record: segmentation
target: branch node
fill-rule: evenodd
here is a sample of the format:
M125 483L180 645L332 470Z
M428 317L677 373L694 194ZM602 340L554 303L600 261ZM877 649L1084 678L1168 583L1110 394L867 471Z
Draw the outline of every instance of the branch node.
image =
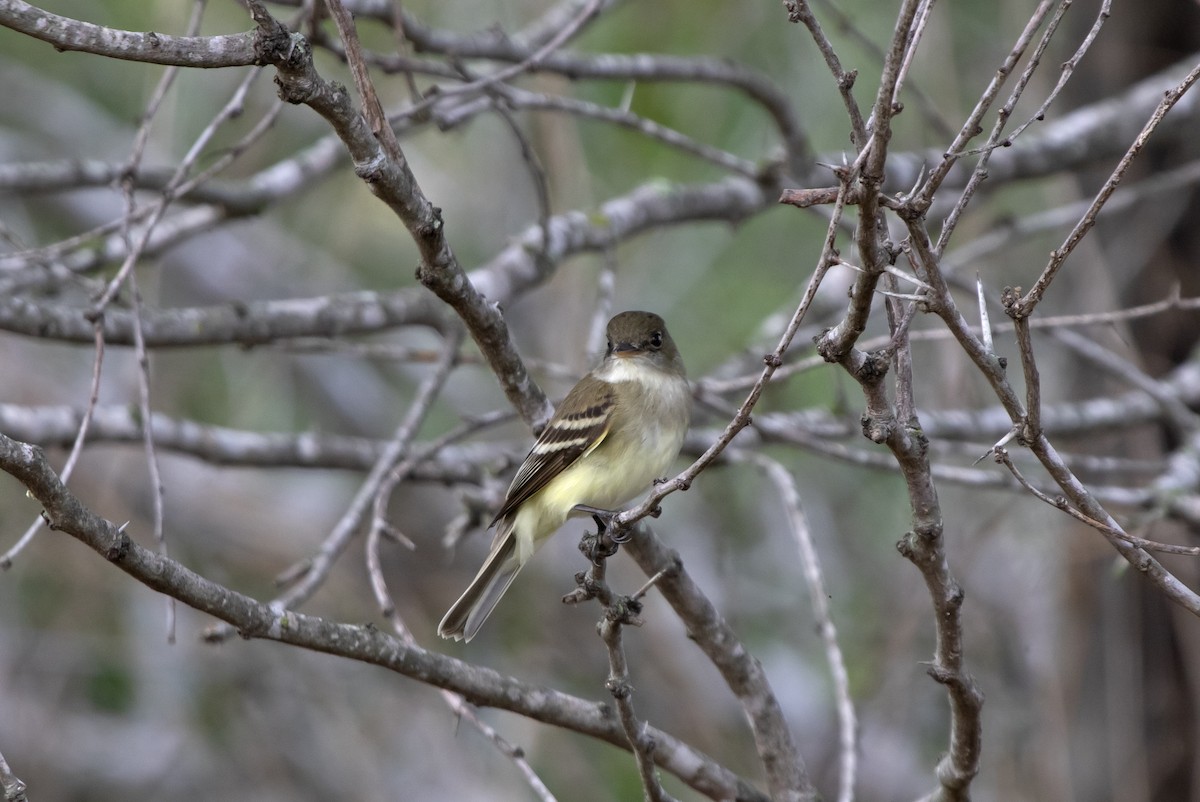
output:
M1023 291L1020 286L1006 286L1002 292L1001 301L1007 315L1015 321L1024 319L1029 316L1029 311L1022 302Z
M863 414L860 420L863 436L875 444L884 444L895 431L896 423L894 419L889 416L879 416Z
M629 698L634 690L632 685L625 679L610 677L606 680L605 687L616 700L624 700Z
M590 600L596 597L599 593L597 584L588 573L583 571L575 573L574 577L577 587L572 591L562 597L561 602L564 604L573 605L582 603Z
M605 619L619 625L642 626L644 621L639 617L644 607L639 599L629 596L617 596L605 610Z
M118 562L124 559L128 554L130 547L130 541L128 536L125 532L125 526L115 527L115 532L114 537L104 554L105 558L111 562Z

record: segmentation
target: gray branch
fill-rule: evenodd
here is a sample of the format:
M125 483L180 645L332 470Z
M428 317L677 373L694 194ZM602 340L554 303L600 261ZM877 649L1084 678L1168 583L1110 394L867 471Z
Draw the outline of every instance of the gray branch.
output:
M198 37L183 37L151 32L133 32L110 28L56 15L19 0L0 0L0 24L54 46L56 50L82 52L138 62L198 68L215 68L253 65L257 63L254 48L255 35L253 31L236 34Z
M374 627L344 624L269 606L198 575L181 564L136 544L122 529L86 508L60 481L37 448L0 435L0 468L21 482L42 507L51 528L69 534L148 587L234 626L244 637L271 640L379 666L430 685L458 693L473 704L512 711L538 721L585 734L626 749L628 742L612 707L528 683L409 644ZM747 782L664 731L648 728L656 763L708 797L765 801L765 797Z

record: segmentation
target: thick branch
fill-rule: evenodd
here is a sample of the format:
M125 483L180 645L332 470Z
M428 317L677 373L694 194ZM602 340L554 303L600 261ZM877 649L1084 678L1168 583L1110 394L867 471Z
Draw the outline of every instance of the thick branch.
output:
M508 710L530 718L585 734L624 748L628 742L611 706L589 702L545 687L525 683L484 667L467 663L411 645L372 626L347 625L272 607L197 575L179 563L140 546L118 527L96 515L68 490L50 468L39 449L0 435L0 469L16 477L42 506L51 528L70 534L142 584L234 626L244 637L270 640L380 666L423 683L458 693L474 704ZM751 785L663 731L649 729L656 763L701 792L716 798L764 799Z
M678 554L666 546L644 525L624 547L648 578L664 573L657 585L665 598L686 626L689 635L718 670L741 704L752 729L758 753L764 764L772 799L778 802L810 802L817 797L782 710L759 661L750 654L704 593L683 568Z
M358 292L332 296L260 302L233 302L218 306L140 311L147 348L229 345L253 346L298 337L337 337L378 332L406 325L439 325L441 308L430 298L411 289L388 293ZM0 329L38 338L78 343L91 343L95 332L86 308L37 303L17 297L0 298ZM111 309L103 315L103 334L107 345L132 346L134 320L130 311Z
M118 59L172 66L207 68L247 66L257 63L254 48L255 35L253 31L236 34L200 37L174 36L152 32L133 32L110 28L56 15L19 0L0 0L0 25L53 45L57 50L84 52Z

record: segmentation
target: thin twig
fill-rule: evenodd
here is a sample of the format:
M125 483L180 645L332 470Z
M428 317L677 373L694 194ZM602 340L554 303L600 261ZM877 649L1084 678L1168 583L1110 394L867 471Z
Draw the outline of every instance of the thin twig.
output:
M867 53L881 65L885 58L884 53L873 34L869 34L856 25L854 19L834 0L817 0L818 5L822 8L822 13L830 16L839 32L845 34L857 47L861 51ZM912 81L907 82L909 95L914 99L933 132L936 136L948 139L954 136L954 129L947 121L938 105L940 101L918 87Z
M180 68L172 66L166 69L152 97L136 135L125 178L121 183L126 213L121 231L129 256L92 310L93 321L100 316L127 280L130 289L135 355L139 367L138 374L139 406L142 420L149 421L152 415L150 362L141 320L142 299L135 269L157 219L166 209L168 198L166 194L136 245L128 221L136 206L133 183L129 178L141 164L155 114L178 74ZM165 531L165 491L151 425L143 428L144 446L153 502L153 536L159 552L163 557L169 557ZM174 643L176 632L176 602L172 597L166 597L166 635L168 643ZM201 24L207 0L195 0L186 35L195 35ZM190 165L191 161L185 157L176 175L183 176L184 165ZM102 329L97 324L97 330L102 337Z
M392 24L398 53L401 57L408 57L412 48L405 32L403 4L402 0L393 0L392 6L393 12ZM416 82L413 69L403 70L409 94L410 102L414 103L419 102L423 99Z
M644 723L637 718L632 701L633 688L622 643L623 622L619 613L606 607L604 619L600 626L600 634L607 648L610 670L605 684L614 699L620 721L636 760L645 798L649 802L676 802L662 786L653 761ZM620 600L617 604L624 604L626 600Z
M1005 466L1022 487L1043 502L1064 512L1073 518L1104 533L1144 550L1186 556L1200 556L1200 547L1190 547L1164 543L1135 536L1125 532L1122 528L1098 521L1075 509L1063 495L1052 497L1029 482L1015 465L1006 449L998 446L994 451L994 457L996 462Z
M428 400L412 404L362 483L347 508L315 554L303 561L303 572L298 580L269 603L275 608L285 610L292 609L307 600L323 585L331 570L368 513L380 504L380 490L387 483L398 463L409 451L412 439L427 410ZM235 633L228 626L221 624L206 629L204 639L210 642L221 642ZM427 381L422 386L424 396L430 396L444 379L444 370L438 369L434 375L440 378L439 382ZM448 342L456 342L461 335L456 326L447 336ZM447 348L444 359L449 359L458 350L457 345Z
M762 171L760 165L717 147L707 144L667 126L632 112L623 106L613 107L569 97L562 97L535 92L505 84L489 87L488 94L501 97L514 108L565 114L597 120L622 127L727 170L756 180ZM496 108L496 101L491 97L452 104L445 108L440 104L434 108L434 117L441 128L452 128L481 113Z
M984 91L953 141L948 147L942 160L929 174L918 192L910 194L907 202L918 215L923 214L932 203L934 196L958 160L967 143L982 131L981 122L998 95L1002 87L1032 40L1049 6L1049 2L1044 1L1034 13Z
M1068 60L1062 63L1058 81L1041 105L1027 121L1017 126L1007 138L1008 143L1015 140L1023 131L1035 122L1043 120L1050 106L1065 87L1083 57L1087 53L1098 36L1102 27L1111 15L1111 0L1103 0L1096 19L1081 44ZM1064 4L1064 9L1070 4Z
M1200 65L1196 65L1180 83L1167 92L1134 141L1096 195L1086 212L1068 235L1061 246L1052 252L1049 261L1033 286L1013 307L1011 314L1028 317L1040 302L1049 286L1068 257L1096 223L1098 214L1122 180L1128 168L1145 147L1158 126L1169 111L1200 77Z
M512 744L496 730L477 716L475 710L459 693L439 688L439 695L458 719L467 721L495 746L500 753L511 760L536 796L542 802L556 802L556 799L529 763L522 749ZM365 541L365 557L371 588L381 613L388 621L396 635L405 643L411 646L417 646L416 640L394 604L383 573L380 546L384 529L373 525Z
M1013 319L1015 327L1017 344L1022 366L1026 390L1025 413L1024 418L1020 425L1020 435L1026 440L1035 440L1041 432L1041 382L1032 343L1032 338L1026 317L1011 314L1013 307L1020 302L1020 292L1010 287L1005 289L1002 299L1005 309Z
M528 137L518 124L513 114L506 106L503 100L494 103L494 110L513 135L520 150L522 161L526 168L537 200L537 224L540 228L542 241L537 253L540 269L548 274L552 271L553 262L549 257L551 247L550 240L551 231L550 222L552 211L550 195L549 180L541 161Z
M607 706L508 676L483 666L470 664L411 645L372 626L340 623L266 604L207 579L175 561L143 547L110 522L100 518L62 484L38 449L0 434L0 469L22 483L48 516L51 528L69 535L149 589L166 594L233 627L245 637L269 640L382 667L391 672L459 693L474 704L494 707L597 738L618 746L625 746L624 735ZM765 802L765 795L738 775L666 732L654 729L647 733L654 744L656 762L696 790L712 798Z
M899 108L902 104L901 97L911 64L917 53L927 23L931 15L935 0L921 0L916 16L915 22L912 26L905 48L905 53L899 68L896 82L892 92L892 106Z
M411 443L445 385L450 373L457 363L457 357L464 338L463 327L455 325L448 334L443 345L443 353L433 371L419 386L397 432L396 439L402 443L401 455L408 450ZM404 480L415 466L415 462L408 460L395 466L380 482L374 497L372 522L370 529L372 534L388 530L387 505L395 487Z
M1006 101L997 112L997 117L986 144L978 150L982 154L954 205L946 216L934 248L935 253L941 254L950 240L959 220L979 187L988 176L988 168L992 154L1001 142L1003 132L1016 105L1041 62L1042 57L1057 29L1059 21L1071 4L1072 0L1061 0L1058 13L1053 17L1026 67ZM1035 22L1038 26L1052 4L1051 0L1043 0L1032 16L1026 30L1032 30ZM1013 136L1003 139L1005 145L1011 144Z
M786 511L790 528L800 555L800 565L831 675L839 727L839 780L837 802L852 802L856 783L858 750L858 731L848 672L832 616L820 561L793 476L780 462L760 454L739 451L730 458L749 461L765 473L774 485Z
M132 298L135 347L135 354L138 365L139 406L142 421L150 421L152 416L150 360L141 323L142 300L136 272L131 272L128 279ZM164 486L152 426L147 425L142 428L147 465L153 498L153 535L159 551L164 557L168 556L165 526ZM166 612L166 629L168 643L175 643L176 601L168 596Z
M868 138L866 125L860 108L852 92L858 71L847 71L843 69L840 59L808 4L807 0L787 0L785 4L792 22L798 22L805 25L822 55L836 83L851 124L851 143L857 152L865 147Z
M986 257L1011 247L1014 242L1024 242L1036 234L1073 225L1087 210L1090 201L1081 200L1026 215L1010 222L996 221L991 228L942 258L942 269L950 276L960 270L976 265ZM1101 217L1106 218L1157 202L1161 196L1177 192L1200 182L1200 159L1173 166L1169 172L1154 175L1136 183L1122 186L1101 210Z
M66 461L61 472L61 479L64 484L68 483L76 465L91 426L98 402L105 346L100 325L96 322L94 353L91 384L88 401ZM29 544L45 523L44 518L38 516L18 541L0 557L0 569L7 569L11 567L15 558Z
M399 119L419 115L446 98L467 96L485 92L490 88L519 75L533 70L549 55L563 46L582 30L601 10L604 0L591 0L582 6L578 14L558 31L548 41L522 61L468 83L448 88L440 87L438 92L428 94L425 99L407 107L392 118ZM340 0L326 0L330 2L340 2Z

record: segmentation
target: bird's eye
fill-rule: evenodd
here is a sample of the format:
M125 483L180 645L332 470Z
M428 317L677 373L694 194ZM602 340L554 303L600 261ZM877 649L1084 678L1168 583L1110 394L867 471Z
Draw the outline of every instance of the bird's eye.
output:
M650 333L649 342L650 347L657 350L663 346L663 337L662 332L654 331Z
M613 350L613 344L610 338L608 341L607 339L607 352L611 353Z

